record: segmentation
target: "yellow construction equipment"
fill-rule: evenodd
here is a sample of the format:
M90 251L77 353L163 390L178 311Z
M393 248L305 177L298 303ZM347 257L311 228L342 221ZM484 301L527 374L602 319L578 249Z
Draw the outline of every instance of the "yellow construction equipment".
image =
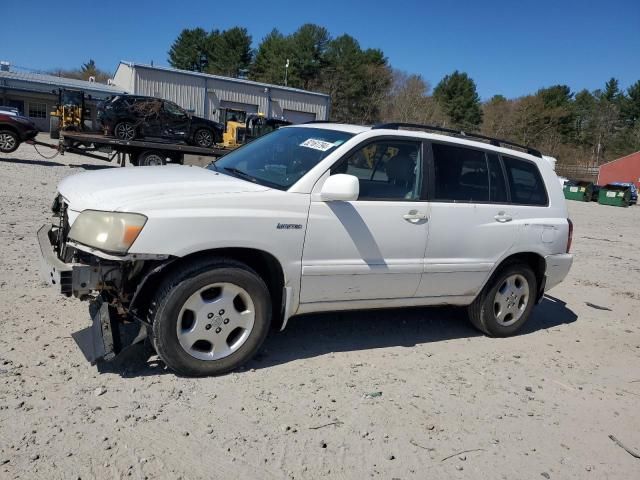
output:
M222 146L225 148L236 148L258 137L266 134L282 126L289 125L292 123L285 120L273 118L267 118L261 113L248 115L244 111L228 109L221 110L220 118L224 123L225 127Z
M74 90L60 89L58 92L58 102L54 110L50 115L50 136L55 139L59 138L60 131L82 131L84 128L84 121L86 112L85 103L84 92Z

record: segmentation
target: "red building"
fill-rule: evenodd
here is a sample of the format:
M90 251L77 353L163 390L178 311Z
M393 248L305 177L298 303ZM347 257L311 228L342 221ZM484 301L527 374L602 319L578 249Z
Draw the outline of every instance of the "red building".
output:
M603 185L615 182L627 182L634 183L640 190L640 151L604 164L599 167L599 171L597 185Z

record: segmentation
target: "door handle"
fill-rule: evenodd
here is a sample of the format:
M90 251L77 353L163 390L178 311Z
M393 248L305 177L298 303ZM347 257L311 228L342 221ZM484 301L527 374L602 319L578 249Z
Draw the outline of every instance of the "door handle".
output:
M412 223L417 223L424 220L427 220L428 218L426 214L418 212L417 210L412 210L405 214L404 213L403 218L408 221Z
M499 212L494 218L497 222L504 223L512 221L512 216L503 212Z

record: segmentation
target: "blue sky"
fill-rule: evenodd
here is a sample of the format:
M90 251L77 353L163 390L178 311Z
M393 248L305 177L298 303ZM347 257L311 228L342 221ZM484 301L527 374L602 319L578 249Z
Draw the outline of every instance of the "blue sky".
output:
M311 22L325 26L334 37L346 32L358 39L362 46L382 49L393 67L422 75L432 86L455 69L467 72L476 82L481 97L485 99L495 94L517 97L549 85L564 83L574 90L599 88L613 75L626 87L640 78L640 0L616 0L593 2L589 0L485 1L352 1L348 0L232 2L193 0L122 1L66 0L0 0L2 23L0 30L0 60L7 60L17 66L40 70L77 67L89 58L94 58L99 67L112 72L120 59L166 65L169 46L183 28L225 29L237 25L246 27L253 36L254 46L274 27L288 34L304 23Z

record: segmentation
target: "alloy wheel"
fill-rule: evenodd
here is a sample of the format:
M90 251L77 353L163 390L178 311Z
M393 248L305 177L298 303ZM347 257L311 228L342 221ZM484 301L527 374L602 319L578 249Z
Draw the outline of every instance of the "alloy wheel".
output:
M186 301L182 307L178 317L176 329L179 342L182 347L189 355L200 360L217 360L227 357L239 349L247 340L253 328L255 321L255 308L250 296L246 290L234 284L224 282L210 285L203 288L192 294Z
M530 291L529 283L523 275L519 274L512 274L504 279L502 283L496 292L494 299L494 314L499 324L506 327L516 323L523 315L529 301Z
M135 137L135 130L132 124L125 122L123 122L118 124L115 128L115 133L114 131L116 137L122 140L133 140Z
M9 151L14 149L16 145L16 140L14 136L8 133L1 133L0 136L0 150L5 151Z
M211 132L207 130L199 130L196 134L196 142L199 146L208 147L213 143L213 138Z

